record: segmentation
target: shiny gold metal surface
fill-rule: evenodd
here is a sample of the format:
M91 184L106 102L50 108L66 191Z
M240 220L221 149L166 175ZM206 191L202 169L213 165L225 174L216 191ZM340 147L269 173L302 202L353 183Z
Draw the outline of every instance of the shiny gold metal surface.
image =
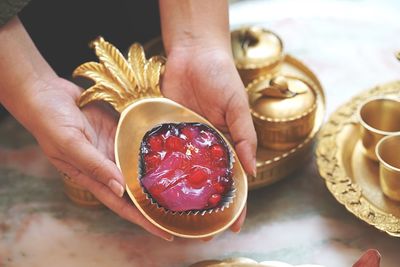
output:
M316 88L316 92L320 96L317 100L317 105L314 126L311 132L305 140L292 149L285 151L276 151L259 146L257 150L257 177L248 176L249 190L267 186L287 176L308 163L312 156L313 152L315 138L323 122L325 111L325 97L323 89L318 79L310 69L300 61L289 54L285 54L282 62L279 67L279 74L298 77L308 82L313 84L313 88ZM161 38L157 38L144 45L146 52L148 51L152 54L163 54L163 47Z
M76 183L69 177L65 175L63 175L64 190L69 199L79 206L88 207L101 207L102 203L98 201L94 195L85 188L82 187Z
M160 89L160 75L163 64L163 59L159 57L154 57L147 60L142 47L136 43L131 46L127 61L117 49L103 39L98 37L92 44L101 63L92 62L86 63L75 69L74 76L82 76L92 80L96 83L84 92L78 100L78 105L82 107L89 102L101 100L110 103L115 109L121 113L117 129L115 143L115 156L117 165L121 170L126 182L126 189L134 204L145 217L156 226L174 235L187 238L203 238L215 235L229 228L236 220L244 209L247 198L247 177L241 165L233 148L222 134L204 118L192 111L168 99L162 97ZM235 193L232 202L228 206L224 206L203 212L179 213L168 212L151 201L144 192L139 179L139 158L140 144L146 132L162 123L179 123L182 122L198 122L207 124L220 134L224 138L233 154L234 161L232 169Z
M222 260L208 260L199 262L192 265L189 267L295 267L297 266L286 263L278 261L268 261L258 262L248 258L242 257L238 258L234 258ZM322 267L324 266L318 265L303 264L298 266L299 267Z
M377 143L384 137L389 135L400 134L400 101L396 99L384 97L375 97L367 100L365 103L361 104L357 114L360 125L361 137L362 143L365 149L364 152L370 159L378 161L375 151Z
M317 89L312 87L312 83L309 84L301 79L293 76L288 76L280 75L276 76L272 75L266 75L258 78L248 85L247 90L249 97L250 108L257 134L259 144L266 148L283 151L292 149L303 142L311 132L314 126L317 106L318 93Z
M280 38L274 33L264 28L253 26L251 27L246 27L240 28L231 32L231 43L235 64L244 83L246 85L258 76L273 72L277 70L284 57L283 52L283 44Z
M396 135L392 136L388 136L384 138L377 144L376 149L376 154L379 161L379 169L380 183L383 193L388 197L396 201L400 201L400 135ZM399 116L397 119L400 120Z
M400 207L399 203L388 198L384 195L380 187L379 176L379 164L366 156L363 152L364 148L361 139L361 134L357 116L357 111L362 103L372 97L382 96L391 97L398 97L400 94L400 81L394 82L378 86L355 97L335 111L328 121L323 127L320 134L316 154L318 168L321 175L325 180L327 187L334 197L352 213L359 218L392 236L400 237Z

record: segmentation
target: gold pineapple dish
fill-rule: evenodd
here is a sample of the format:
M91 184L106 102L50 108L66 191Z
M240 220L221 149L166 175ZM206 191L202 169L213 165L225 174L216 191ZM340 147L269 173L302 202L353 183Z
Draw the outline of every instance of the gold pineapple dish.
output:
M95 84L82 93L77 103L81 107L93 101L106 101L120 114L115 140L115 160L125 179L127 192L135 205L148 220L156 226L174 235L189 238L202 238L212 236L228 228L235 222L244 208L247 197L247 180L246 175L232 147L223 135L203 117L179 104L162 96L160 88L160 77L164 62L161 57L153 57L147 60L142 47L138 44L134 44L130 47L127 59L111 44L100 37L90 44L94 49L100 62L91 62L85 63L77 68L72 75L91 79ZM236 191L233 201L228 208L220 209L216 212L210 212L198 214L186 214L166 213L164 209L157 206L149 199L143 189L139 180L139 148L145 134L155 126L164 123L181 123L183 122L197 122L206 124L219 133L226 142L232 152L234 159L232 171L232 176Z

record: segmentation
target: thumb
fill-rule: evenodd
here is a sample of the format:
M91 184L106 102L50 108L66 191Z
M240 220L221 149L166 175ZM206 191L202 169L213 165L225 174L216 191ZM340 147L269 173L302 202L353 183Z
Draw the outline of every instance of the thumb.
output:
M231 96L228 104L226 114L226 122L231 136L234 143L235 149L242 164L246 172L251 175L256 176L256 155L257 139L252 119L250 113L246 94L243 88Z

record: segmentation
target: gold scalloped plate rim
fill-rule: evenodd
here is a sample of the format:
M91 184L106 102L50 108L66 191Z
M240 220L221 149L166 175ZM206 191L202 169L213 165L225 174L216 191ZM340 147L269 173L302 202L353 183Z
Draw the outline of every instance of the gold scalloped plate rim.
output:
M360 103L371 97L380 95L382 96L399 94L400 90L400 81L393 81L362 92L341 106L331 115L329 119L322 128L318 136L318 142L316 152L316 162L319 173L324 180L328 189L335 198L340 204L344 205L347 210L358 218L391 236L400 237L400 218L388 212L377 207L367 199L363 195L361 187L351 179L339 162L340 151L337 147L338 142L336 137L340 134L343 128L347 125L356 123L354 116L356 110ZM335 189L334 185L339 182L346 185L346 190ZM347 116L349 112L345 112L348 108L353 114L353 116ZM374 221L376 215L380 216L380 221ZM354 196L359 196L358 201L354 201Z

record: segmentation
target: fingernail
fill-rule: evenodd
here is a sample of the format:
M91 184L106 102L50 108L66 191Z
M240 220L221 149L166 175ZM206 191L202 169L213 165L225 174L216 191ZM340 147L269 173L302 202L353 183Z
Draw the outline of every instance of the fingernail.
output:
M108 186L118 197L122 197L124 193L124 187L118 182L114 179L112 179L108 182Z
M252 174L255 178L257 175L257 162L255 157L253 160L253 169L252 173L253 172Z
M238 228L236 229L232 229L232 233L233 232L237 234L240 233L241 229L242 228Z
M208 242L212 240L213 238L213 236L205 238L202 239L203 242Z
M163 239L169 242L172 242L174 240L174 236L170 236L168 237L163 237Z

